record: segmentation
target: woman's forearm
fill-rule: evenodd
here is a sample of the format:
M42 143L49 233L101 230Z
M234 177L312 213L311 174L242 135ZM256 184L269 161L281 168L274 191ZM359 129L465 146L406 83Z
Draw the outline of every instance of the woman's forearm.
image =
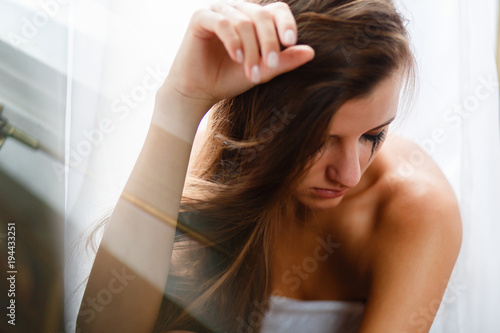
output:
M192 144L197 126L203 114L211 106L195 100L184 98L171 89L163 88L157 94L155 110L147 137L142 150L107 226L92 269L83 298L77 323L79 332L152 332L161 303L167 278L172 249L176 220Z

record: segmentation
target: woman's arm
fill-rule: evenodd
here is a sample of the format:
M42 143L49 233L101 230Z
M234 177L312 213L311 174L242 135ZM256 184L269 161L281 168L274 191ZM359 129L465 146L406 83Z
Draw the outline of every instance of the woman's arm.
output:
M158 92L155 113L143 149L107 226L92 269L82 302L77 325L81 332L151 332L162 300L172 249L176 218L192 141L199 121L197 114L201 114L209 106L195 103L167 90ZM191 113L186 111L199 110Z
M77 332L151 332L156 322L166 283L171 256L177 216L191 148L196 129L204 113L219 100L237 95L249 89L256 84L268 81L280 74L298 67L313 58L315 52L308 46L295 46L297 33L296 23L288 6L282 3L277 3L264 7L254 4L239 2L232 5L220 4L210 10L199 10L193 16L176 57L165 82L157 94L156 103L151 125L144 145L136 164L106 228L84 294L77 323ZM280 52L280 43L288 48ZM269 57L275 51L277 56Z
M391 198L383 209L375 232L373 245L369 250L371 254L370 263L371 287L366 306L364 318L359 333L407 333L428 332L435 317L460 250L462 235L461 217L454 194L447 182L436 166L432 165L425 172L415 171L416 176L392 177L390 186ZM433 164L429 157L426 164ZM420 149L412 144L413 149Z

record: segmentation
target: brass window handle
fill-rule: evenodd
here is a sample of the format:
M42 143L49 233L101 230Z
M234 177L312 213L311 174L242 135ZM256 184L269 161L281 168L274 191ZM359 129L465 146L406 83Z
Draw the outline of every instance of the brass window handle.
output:
M15 127L9 124L7 119L2 116L3 106L4 105L0 105L0 149L7 137L11 137L24 144L34 149L39 149L39 141Z
M3 107L0 103L0 148L2 147L8 137L11 137L29 147L33 149L43 151L53 157L60 162L64 164L64 159L58 154L42 144L36 139L12 125L8 121L7 119L2 116Z

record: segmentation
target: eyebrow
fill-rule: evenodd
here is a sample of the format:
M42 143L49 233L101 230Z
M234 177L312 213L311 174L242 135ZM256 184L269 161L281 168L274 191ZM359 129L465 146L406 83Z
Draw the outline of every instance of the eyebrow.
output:
M390 124L394 121L396 117L392 117L392 118L388 120L388 121L383 124L372 129L366 132L369 132L374 131Z
M395 120L396 116L393 117L384 123L372 129L367 131L368 132L374 131L379 129L390 124ZM334 134L330 134L329 137L336 137L338 136Z

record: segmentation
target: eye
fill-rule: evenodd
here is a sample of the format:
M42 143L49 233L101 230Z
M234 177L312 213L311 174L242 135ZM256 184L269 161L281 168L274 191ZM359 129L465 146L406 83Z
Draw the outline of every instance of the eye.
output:
M317 153L321 153L323 152L333 145L335 140L335 136L331 135L324 140L316 151Z
M386 133L386 129L382 130L382 131L375 135L372 135L364 134L361 139L367 142L371 142L372 144L372 148L371 153L373 154L374 151L378 148L380 144L384 141Z
M319 147L318 149L317 147L316 153L320 153L319 154L323 153L326 147L326 142L323 142Z

